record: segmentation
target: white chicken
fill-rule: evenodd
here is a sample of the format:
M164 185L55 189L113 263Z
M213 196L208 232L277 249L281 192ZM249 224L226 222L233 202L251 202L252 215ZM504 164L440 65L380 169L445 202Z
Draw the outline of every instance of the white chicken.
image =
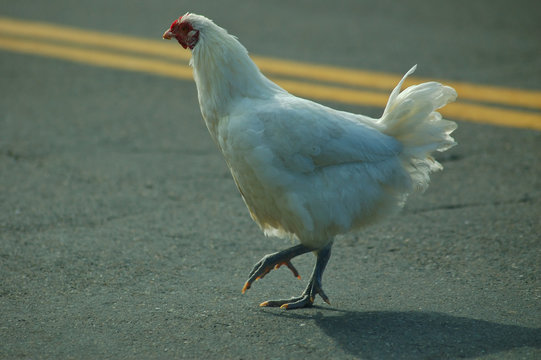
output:
M334 236L359 229L382 218L403 206L408 194L413 191L422 191L428 187L430 172L443 168L430 154L436 150L443 151L456 144L450 135L457 125L441 117L437 110L457 98L454 89L436 82L423 83L399 92L404 79L415 70L415 66L407 73L392 92L381 119L339 111L292 95L265 77L250 58L246 49L236 38L204 16L188 13L173 22L163 35L164 40L175 38L185 48L192 50L191 59L201 112L209 132L222 153L252 218L267 235L296 238L300 243L288 249L264 256L254 267L241 292L248 290L254 281L263 277L273 269L285 264L298 278L298 272L290 262L293 257L312 251L318 258L307 287L301 295L290 299L265 301L260 306L278 306L288 309L312 306L316 294L329 304L329 300L322 288L322 274L329 259Z

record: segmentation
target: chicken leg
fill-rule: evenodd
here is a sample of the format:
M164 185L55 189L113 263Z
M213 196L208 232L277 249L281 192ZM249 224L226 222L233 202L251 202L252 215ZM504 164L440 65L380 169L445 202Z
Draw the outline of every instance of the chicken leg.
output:
M332 241L323 248L315 251L317 258L316 263L307 287L300 296L287 299L265 301L259 305L263 307L280 307L284 309L293 309L307 307L311 307L314 301L315 297L318 293L326 303L330 304L329 300L322 288L321 280L324 271L331 254ZM242 293L249 289L254 281L262 278L274 268L278 268L284 264L293 272L294 276L300 278L299 274L290 261L292 258L313 250L301 244L279 252L264 256L254 267L251 272L248 280L245 284Z

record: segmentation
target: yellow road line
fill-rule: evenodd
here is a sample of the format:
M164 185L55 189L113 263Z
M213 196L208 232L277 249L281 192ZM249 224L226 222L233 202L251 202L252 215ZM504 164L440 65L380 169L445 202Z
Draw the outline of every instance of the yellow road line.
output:
M441 114L449 118L459 119L472 122L541 130L541 113L529 112L459 102L450 104L439 110ZM379 93L334 87L309 83L305 83L281 79L273 79L278 85L299 96L308 97L319 100L332 101L349 104L381 107L385 106L388 99L388 95Z
M0 17L0 31L20 36L35 37L58 41L71 42L75 44L95 46L155 56L169 57L178 61L181 59L188 60L190 56L189 52L157 40L151 40L122 35L109 34L40 22L25 21ZM392 89L400 79L402 75L397 75L320 65L268 58L259 56L253 56L254 60L263 72L269 74L307 79L388 91ZM460 95L461 99L537 109L541 109L541 91L516 89L493 86L487 86L467 83L438 80L455 88ZM428 81L428 79L412 77L405 85Z
M5 35L10 34L16 36L23 36L35 39L41 39L66 42L81 45L97 46L110 49L126 51L157 56L163 56L175 58L177 60L183 59L188 60L190 56L189 52L180 51L169 43L159 40L150 40L129 36L113 34L108 34L100 32L85 30L64 26L55 25L41 22L24 21L0 17L0 32ZM156 38L161 38L161 34L156 34Z
M15 36L0 36L0 48L11 51L57 58L98 66L142 72L188 80L192 80L192 71L188 66L158 58L141 57L130 54L99 50L95 48L76 47L71 44L78 40L77 44L96 46L103 48L162 56L168 58L174 56L177 61L183 57L178 54L188 54L167 43L159 43L155 41L139 39L116 35L105 35L101 33L71 29L62 35L57 33L59 27L54 25L40 26L41 39L62 41L59 43L51 43L24 38L18 36L30 36L36 31L34 26L28 27L27 21L25 30L14 32L12 27L22 22L0 18L0 31L10 33ZM330 101L359 105L384 107L388 98L387 93L311 83L274 77L274 81L294 94L319 100ZM445 107L442 112L445 116L476 122L528 128L541 130L541 113L522 111L459 102ZM277 74L290 75L289 71L294 71L297 78L308 74L295 67L300 63L262 58L255 58L258 62L269 68L271 73ZM377 89L383 89L382 83L388 80L390 89L394 86L399 77L386 74L376 74L355 70L335 69L342 75L362 72L366 76L364 85L369 85ZM330 67L314 65L302 65L319 74ZM486 87L470 84L464 84L474 90L478 87L486 91ZM316 77L304 76L310 80ZM338 75L337 80L344 80ZM523 91L531 95L531 91ZM510 90L513 94L517 90ZM284 65L283 69L278 65Z
M309 64L253 56L254 60L263 72L276 74L337 83L347 85L360 86L383 90L392 90L403 76L382 73ZM458 93L461 99L494 103L504 105L541 109L541 91L514 89L492 86L488 86L444 80L427 79L414 76L408 79L404 86L430 81L437 81L453 87Z
M28 40L23 40L15 38L0 37L0 48L22 53L33 54L77 62L98 66L142 72L171 77L187 80L192 79L192 69L187 66L178 66L172 63L153 59L149 59L94 50L85 49Z
M541 114L537 113L506 109L494 107L490 107L465 103L457 102L448 105L438 111L447 118L460 119L466 119L471 122L475 122L480 123L531 129L541 130Z

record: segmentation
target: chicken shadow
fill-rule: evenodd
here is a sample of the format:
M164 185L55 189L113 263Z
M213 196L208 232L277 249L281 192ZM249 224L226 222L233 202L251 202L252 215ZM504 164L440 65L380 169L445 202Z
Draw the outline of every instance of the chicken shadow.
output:
M319 312L314 316L291 313L280 315L295 318L300 318L308 321L313 320L318 327L331 338L346 352L357 357L379 359L419 359L472 358L522 347L541 348L541 328L529 328L502 324L433 312L404 311L343 312L335 309L341 315L329 315Z

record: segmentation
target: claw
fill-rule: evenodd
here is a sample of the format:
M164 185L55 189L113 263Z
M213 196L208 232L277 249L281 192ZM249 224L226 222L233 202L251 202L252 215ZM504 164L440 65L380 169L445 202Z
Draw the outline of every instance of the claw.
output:
M313 280L301 296L288 299L276 300L272 300L266 301L260 304L261 307L279 307L286 310L296 309L308 307L312 307L315 300L316 295L319 295L326 303L330 305L329 299L322 289L320 282L317 280Z
M318 293L323 300L329 305L331 305L329 298L327 296L321 288L320 287Z
M301 277L298 272L297 270L290 261L286 261L288 262L284 262L283 265L285 265L292 271L293 275L299 279L301 279Z
M293 265L290 260L292 256L296 256L296 252L300 252L303 253L309 251L304 247L299 246L293 248L293 255L290 249L284 254L284 252L267 255L257 263L253 268L249 275L249 277L242 290L243 295L246 290L250 288L251 284L255 281L259 280L266 276L271 270L279 268L284 265L288 267L296 278L300 279L301 278L297 270Z
M291 299L280 306L281 309L285 309L286 310L303 308L308 307L312 307L314 299L313 298L306 295L299 296L301 297Z
M323 298L324 301L329 305L331 305L331 303L329 299L327 298Z
M261 307L278 307L285 310L296 309L300 308L311 307L313 304L314 299L307 294L304 294L300 296L288 299L278 300L272 300L266 301L260 304Z
M261 273L254 278L252 277L256 275L254 274L252 274L249 280L245 283L243 288L241 292L242 292L243 295L246 291L246 290L250 289L251 285L253 281L257 281L261 279L267 274L269 273L272 268L273 267L267 267L262 270Z

